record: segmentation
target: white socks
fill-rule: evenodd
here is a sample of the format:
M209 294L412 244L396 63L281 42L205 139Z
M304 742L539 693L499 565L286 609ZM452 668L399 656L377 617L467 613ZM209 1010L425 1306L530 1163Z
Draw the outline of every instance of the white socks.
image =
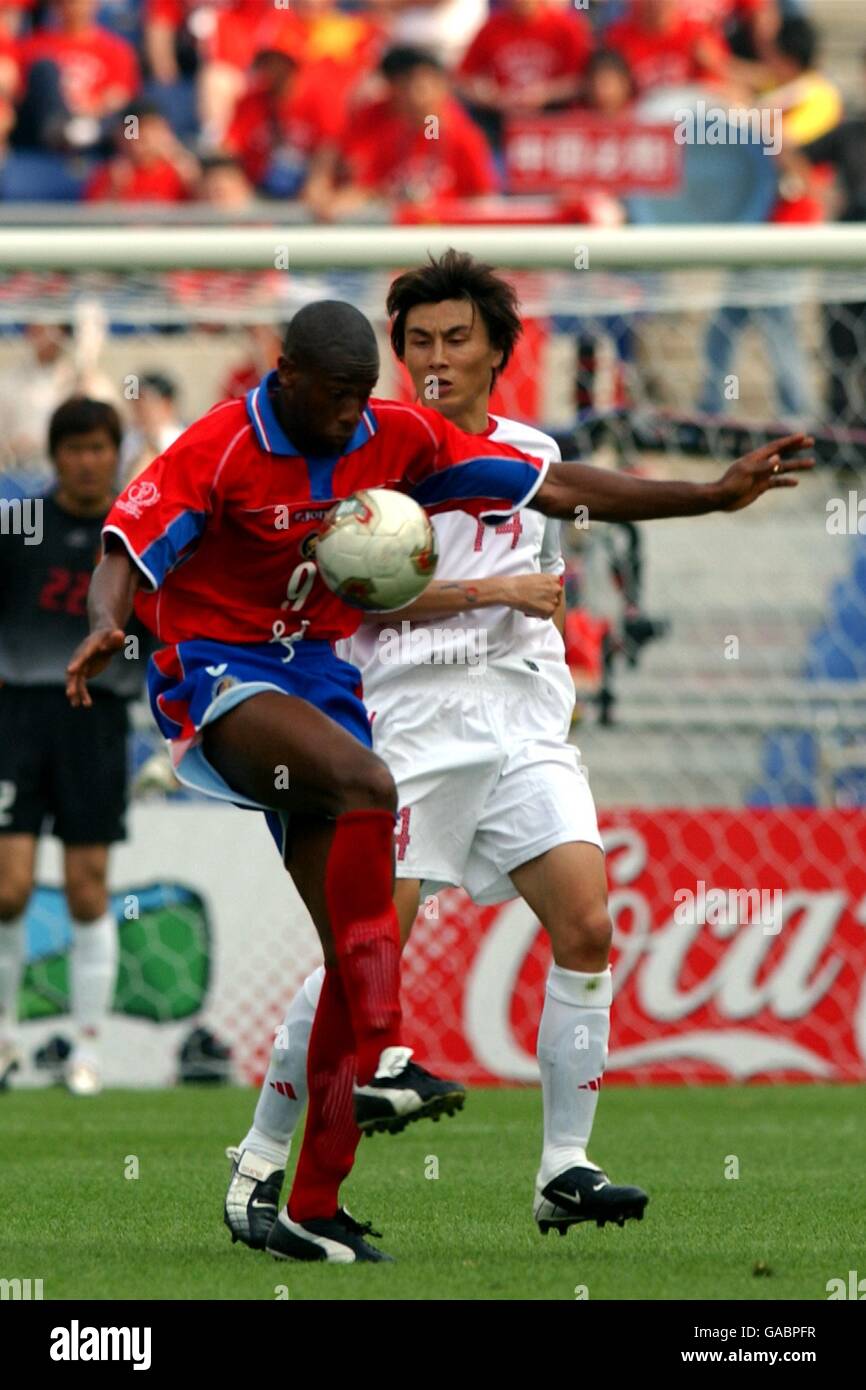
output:
M612 995L611 972L587 973L568 970L553 964L546 985L545 1001L538 1033L537 1051L542 1081L544 1121L544 1145L538 1180L542 1187L571 1166L593 1166L586 1156L598 1099L598 1090L607 1055Z
M325 967L321 966L306 979L289 1005L283 1024L278 1031L255 1113L253 1125L239 1146L241 1150L249 1150L281 1168L286 1165L292 1136L302 1113L307 1097L307 1056L310 1034L325 974Z
M0 923L0 1043L13 1041L17 1032L18 1014L18 995L25 961L25 920L23 915L7 923Z
M77 1030L76 1054L93 1057L101 1027L111 1010L116 986L119 948L117 923L113 915L108 912L91 923L72 921L73 941L70 956L70 1011Z
M537 1046L542 1082L544 1117L544 1144L539 1180L544 1185L572 1166L593 1166L585 1157L598 1099L598 1087L607 1055L612 991L610 968L600 973L571 972L553 964L548 978ZM286 1165L291 1140L307 1099L306 1061L310 1034L325 972L322 966L306 979L290 1004L275 1043L251 1128L239 1146L278 1166Z

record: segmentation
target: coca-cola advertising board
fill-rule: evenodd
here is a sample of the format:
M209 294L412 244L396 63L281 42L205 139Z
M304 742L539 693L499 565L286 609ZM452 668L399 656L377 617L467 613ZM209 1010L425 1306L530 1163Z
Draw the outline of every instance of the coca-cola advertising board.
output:
M866 1078L866 817L858 811L733 810L618 811L602 817L614 929L612 1029L604 1082L858 1081ZM449 892L427 905L405 962L404 983L411 1044L471 1084L536 1080L535 1042L550 954L548 939L530 910L521 900L480 909L461 893Z
M605 1085L621 1082L860 1081L866 1078L866 817L857 811L735 810L616 811L602 816L615 940L613 955L615 995ZM124 1005L120 993L107 1030L105 1072L108 1085L166 1085L176 1076L178 1048L193 1026L203 1024L232 1047L235 1078L252 1083L261 1078L288 1001L322 956L311 922L284 870L260 815L217 804L156 802L132 807L129 841L112 850L111 876L120 925L121 959L137 1000ZM538 1081L535 1044L550 956L548 937L522 900L481 908L456 889L424 903L404 959L403 996L407 1041L425 1064L474 1085ZM60 845L48 839L40 856L40 891L31 905L28 938L31 960L65 948L48 942L39 904L63 884ZM43 1008L23 1021L26 1057L67 1023ZM159 890L165 902L161 917L147 912L147 899ZM45 1082L28 1064L27 1082ZM194 997L193 976L201 982L201 999ZM140 941L148 916L150 937Z

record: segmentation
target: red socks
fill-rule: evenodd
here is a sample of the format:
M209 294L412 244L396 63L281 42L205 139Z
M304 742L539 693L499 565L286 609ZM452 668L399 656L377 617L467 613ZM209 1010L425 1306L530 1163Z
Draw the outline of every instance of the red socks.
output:
M372 1079L383 1048L400 1044L400 939L398 918L392 902L394 815L383 810L358 810L339 815L326 868L325 893L336 954L354 1034L358 1081L362 1085Z
M294 1221L333 1217L338 1206L340 1186L352 1168L360 1133L354 1121L353 1086L356 1077L362 1085L373 1077L382 1049L400 1043L400 951L399 924L392 900L394 816L387 811L350 811L338 817L326 869L325 892L339 968L327 968L309 1042L308 1065L309 1098L306 1127L289 1203L289 1214Z
M339 971L327 969L310 1037L307 1066L309 1093L306 1126L289 1202L289 1214L294 1221L333 1217L338 1206L340 1186L351 1170L360 1134L354 1119L353 1094L356 1061L350 1016Z

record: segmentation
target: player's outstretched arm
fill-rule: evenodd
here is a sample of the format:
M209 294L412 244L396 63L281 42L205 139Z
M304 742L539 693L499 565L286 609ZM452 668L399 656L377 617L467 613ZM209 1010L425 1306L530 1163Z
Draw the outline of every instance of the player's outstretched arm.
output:
M551 618L556 612L562 592L560 577L547 574L529 574L514 576L492 576L463 581L432 581L418 598L401 609L371 616L384 626L404 619L417 622L452 617L470 609L503 606L524 612L528 617Z
M105 555L94 572L88 592L88 614L91 632L76 649L66 669L67 678L66 695L74 707L93 705L87 687L87 681L105 669L115 652L122 648L125 637L125 628L132 611L134 598L141 574L125 552L114 551Z
M777 439L736 460L717 482L695 483L667 480L649 480L575 463L551 464L544 480L529 505L547 515L567 519L573 518L579 508L586 508L589 520L610 521L638 521L680 516L695 516L717 511L735 511L750 505L768 490L797 486L797 479L790 475L813 468L815 459L795 457L814 443L810 437L797 434Z

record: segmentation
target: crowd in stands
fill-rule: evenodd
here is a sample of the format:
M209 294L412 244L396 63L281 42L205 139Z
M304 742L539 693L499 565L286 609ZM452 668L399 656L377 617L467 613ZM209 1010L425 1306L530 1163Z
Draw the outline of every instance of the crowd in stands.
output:
M0 0L0 199L33 201L59 199L170 204L196 201L236 210L258 199L299 199L323 222L356 215L371 200L421 207L432 217L445 200L509 193L502 154L503 124L509 116L584 109L614 119L658 89L700 83L723 103L781 105L792 144L823 138L841 122L841 100L820 70L817 37L804 0L424 0L51 0ZM789 220L820 214L822 166L803 160L786 172L801 201L778 212Z

